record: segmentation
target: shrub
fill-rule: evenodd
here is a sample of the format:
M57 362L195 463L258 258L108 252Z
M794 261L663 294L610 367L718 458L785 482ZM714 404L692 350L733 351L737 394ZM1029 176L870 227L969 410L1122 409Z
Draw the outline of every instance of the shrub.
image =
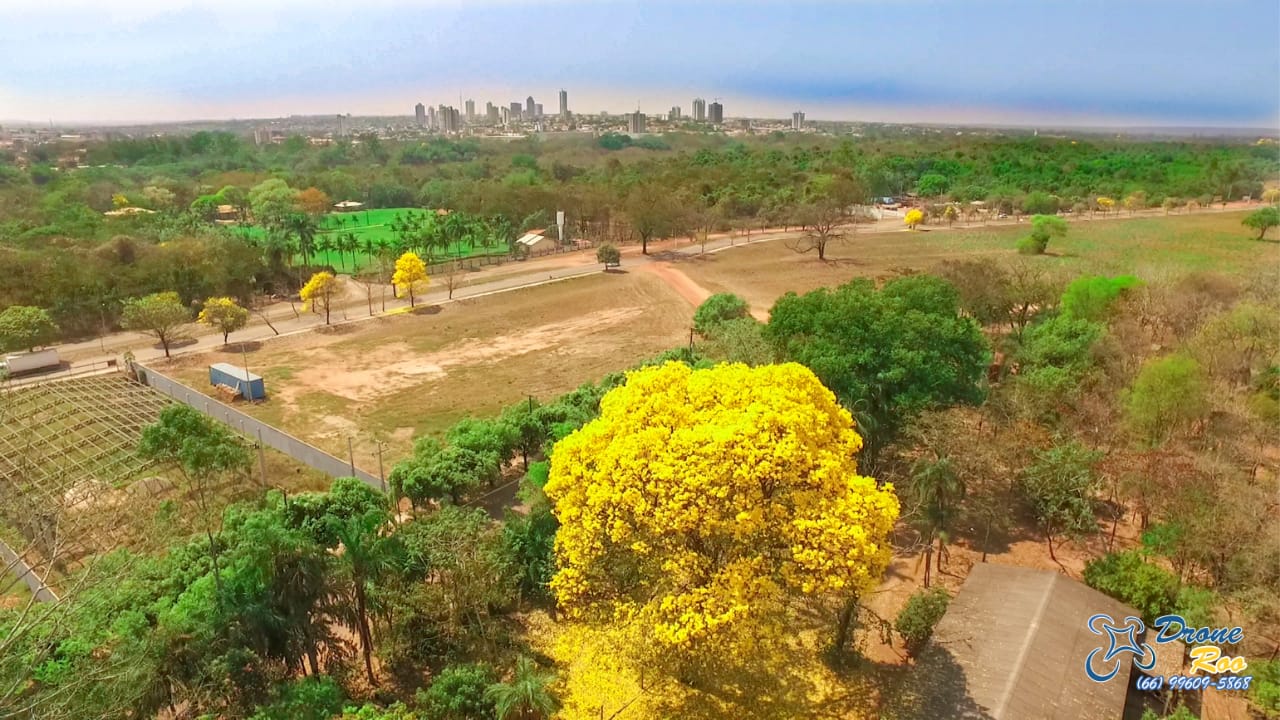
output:
M719 293L712 295L699 306L694 316L694 326L698 333L706 336L718 325L727 321L748 316L748 304L742 297L729 293Z
M1145 560L1141 554L1135 551L1115 552L1087 562L1083 575L1084 581L1091 587L1136 608L1148 623L1160 616L1174 611L1178 595L1177 578L1171 573Z
M1084 370L1090 363L1090 353L1094 345L1103 334L1104 326L1100 323L1071 317L1064 314L1056 316L1027 328L1018 358L1023 363L1034 367L1049 366L1074 370Z
M418 692L417 699L428 717L434 720L491 720L494 716L494 705L485 697L486 689L496 681L488 666L476 664L450 665L440 672L427 690Z
M1130 276L1107 277L1093 276L1078 278L1069 284L1063 295L1061 305L1062 313L1071 317L1094 321L1105 321L1108 317L1113 303L1127 291L1142 284L1136 277Z
M938 587L912 594L897 616L894 627L903 640L909 654L914 655L921 649L930 637L934 628L944 615L950 599L945 589Z
M1016 246L1018 253L1026 255L1034 255L1043 254L1047 248L1048 238L1037 238L1033 236L1027 236L1020 239Z
M252 717L252 720L327 720L342 711L345 695L342 689L334 679L328 676L310 676L279 686L277 699L268 705L260 706Z
M1280 659L1266 661L1252 661L1248 669L1253 675L1254 679L1249 690L1249 699L1269 718L1280 718Z

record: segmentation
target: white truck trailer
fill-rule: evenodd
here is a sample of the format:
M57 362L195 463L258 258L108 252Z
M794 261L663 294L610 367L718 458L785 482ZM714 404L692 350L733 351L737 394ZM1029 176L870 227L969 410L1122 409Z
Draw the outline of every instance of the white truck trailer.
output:
M0 365L10 376L36 372L59 367L61 363L60 358L56 349L50 348L42 350L24 353L10 354L6 355Z

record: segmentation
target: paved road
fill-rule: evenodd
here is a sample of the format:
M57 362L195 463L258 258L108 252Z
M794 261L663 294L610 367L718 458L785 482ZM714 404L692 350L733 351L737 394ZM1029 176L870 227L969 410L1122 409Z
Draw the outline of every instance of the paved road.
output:
M591 249L553 255L522 262L512 262L465 273L454 290L452 300L472 298L600 272ZM118 332L98 339L55 346L73 371L118 358L130 350L139 361L155 361L165 356L152 336L134 332ZM271 329L259 314L252 315L248 327L231 335L231 343L256 341L309 330L324 325L323 316L303 311L298 303L277 302L263 311L276 330ZM670 253L692 256L704 252L718 252L733 247L802 236L799 231L774 229L742 234L714 234L704 246L679 238L649 243L650 254L660 257ZM346 293L331 312L331 322L337 324L371 319L364 288L343 276ZM223 346L221 334L211 334L208 328L194 324L189 327L190 341L171 350L172 355L184 355L217 349ZM375 286L373 292L374 317L406 312L409 308L408 299L394 299L388 286ZM858 234L905 231L899 214L887 214L883 219L856 227ZM429 291L417 298L417 304L433 305L450 302L443 278L433 277ZM956 223L954 227L928 226L930 231L960 230L986 226L995 227L1019 224L1016 219L983 223ZM654 258L640 254L639 246L629 245L621 248L625 266L650 263ZM1126 219L1131 215L1117 212L1108 217L1066 218L1072 222L1103 222ZM1199 213L1233 211L1259 206L1234 203L1226 207L1202 208ZM40 380L42 375L13 381L17 383ZM1138 213L1144 216L1160 216L1161 210Z

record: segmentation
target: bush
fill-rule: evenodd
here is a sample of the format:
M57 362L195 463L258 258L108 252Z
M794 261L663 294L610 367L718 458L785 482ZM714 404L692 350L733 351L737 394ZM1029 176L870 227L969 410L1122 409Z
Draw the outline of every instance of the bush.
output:
M1254 661L1250 663L1249 672L1253 674L1254 679L1249 690L1249 698L1263 713L1267 718L1280 718L1280 659L1266 661Z
M1090 354L1094 345L1103 334L1104 326L1100 323L1072 317L1062 314L1027 328L1019 354L1019 359L1023 364L1034 367L1049 366L1078 371L1082 371L1091 364Z
M1094 276L1078 278L1069 284L1063 295L1061 305L1062 313L1071 317L1094 321L1105 321L1108 317L1113 303L1127 291L1142 284L1136 277L1130 276L1106 277Z
M747 302L739 296L729 293L719 293L712 295L699 306L694 315L694 326L696 331L704 336L709 335L716 326L730 320L748 317L749 311Z
M1016 246L1018 253L1026 255L1035 255L1042 254L1047 250L1048 238L1039 238L1032 236L1027 236L1020 239Z
M279 686L277 699L267 706L260 706L252 717L252 720L327 720L342 711L345 695L342 689L334 679L328 676L310 676Z
M1032 219L1032 229L1030 234L1018 242L1018 252L1025 254L1044 254L1051 239L1064 237L1067 231L1067 224L1063 219L1052 215L1035 215Z
M417 700L431 720L491 720L494 716L494 704L486 698L486 689L496 681L488 666L476 664L451 665L442 670L427 690L418 692Z
M1151 623L1157 617L1174 612L1178 595L1178 581L1173 574L1145 560L1141 554L1135 551L1115 552L1087 562L1083 576L1085 584L1139 610L1146 622Z
M944 588L936 587L930 590L918 592L912 595L897 616L894 627L903 640L909 654L914 655L920 650L931 636L934 628L944 615L950 599Z

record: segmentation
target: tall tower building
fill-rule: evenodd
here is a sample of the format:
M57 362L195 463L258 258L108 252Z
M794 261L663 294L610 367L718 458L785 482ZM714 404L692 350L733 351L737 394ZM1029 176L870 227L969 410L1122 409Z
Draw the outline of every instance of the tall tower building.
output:
M535 103L534 114L534 119L542 119L543 115L543 105L540 103Z
M681 116L681 108L678 106L673 106L668 114L668 121L676 121L680 120Z
M695 121L702 122L706 120L706 101L701 98L696 98L693 102L692 114Z
M527 96L525 107L526 120L531 120L535 118L535 102L533 96Z
M426 122L426 108L421 102L415 105L415 119L418 126L425 126Z
M718 124L723 124L723 107L721 103L717 102L712 102L708 107L708 118L711 123Z
M566 120L569 118L569 114L567 96L567 91L562 88L559 92L559 114L562 120Z
M467 123L471 124L475 122L475 101L470 99L465 101L465 115Z
M628 132L635 134L646 133L646 116L642 113L637 111L628 115Z
M486 122L489 124L497 124L498 120L498 109L492 102L488 101L486 103Z
M803 130L805 119L805 112L797 111L792 114L792 131L798 131Z
M438 120L435 106L427 109L427 125L429 129L433 129L437 128Z
M522 114L522 105L518 102L511 102L509 108L510 116L509 121L514 123L520 121Z

